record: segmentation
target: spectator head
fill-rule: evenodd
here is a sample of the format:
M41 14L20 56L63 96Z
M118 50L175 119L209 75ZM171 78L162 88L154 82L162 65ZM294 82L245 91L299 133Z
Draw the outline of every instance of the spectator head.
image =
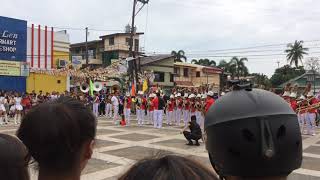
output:
M191 117L191 122L196 122L196 116L194 115L192 116Z
M206 145L209 155L211 163L221 177L239 177L237 179L253 179L257 180L264 179L276 180L280 179L284 179L294 170L300 168L302 161L302 141L297 116L288 104L280 97L270 92L257 89L253 89L243 86L243 89L235 90L220 98L207 113L205 119Z
M0 134L0 175L1 179L10 180L29 180L28 165L28 155L26 147L24 146L22 142L18 139L9 135L4 134Z
M23 119L21 124L17 132L17 135L21 141L25 144L29 151L29 153L38 164L40 173L43 172L48 175L59 175L64 176L74 172L81 172L86 165L93 152L94 139L96 134L96 120L92 112L88 109L79 101L68 97L62 97L55 100L44 103L37 106L28 112Z
M142 160L134 165L123 175L118 180L169 180L173 179L180 180L188 180L186 179L198 180L202 179L207 180L219 180L213 173L214 172L209 170L197 162L183 157L173 155L169 155L159 158L154 158Z

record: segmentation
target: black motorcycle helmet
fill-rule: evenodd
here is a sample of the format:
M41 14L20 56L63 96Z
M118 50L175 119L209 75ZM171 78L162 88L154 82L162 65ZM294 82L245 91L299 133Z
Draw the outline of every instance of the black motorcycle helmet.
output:
M295 113L285 101L280 97L270 92L264 90L247 88L241 88L236 90L235 89L219 99L215 103L208 112L205 118L205 130L207 135L206 144L210 159L212 165L221 177L231 176L246 177L258 177L287 176L294 170L300 168L302 161L302 140L297 117Z

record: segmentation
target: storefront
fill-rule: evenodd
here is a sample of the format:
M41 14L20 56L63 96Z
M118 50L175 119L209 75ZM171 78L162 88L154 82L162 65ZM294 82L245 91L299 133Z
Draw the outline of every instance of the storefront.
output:
M0 16L0 90L9 90L22 92L26 92L26 77L24 77L28 75L28 64L26 64L27 34L27 23L26 21Z

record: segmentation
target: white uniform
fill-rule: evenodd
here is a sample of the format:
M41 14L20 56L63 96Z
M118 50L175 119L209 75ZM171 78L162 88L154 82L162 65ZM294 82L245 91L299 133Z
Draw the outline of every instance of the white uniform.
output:
M23 109L22 105L21 104L22 98L20 97L16 97L14 98L15 100L15 109L19 111L22 111Z
M0 111L4 111L5 113L6 110L4 104L5 97L4 99L4 97L0 97Z
M119 103L118 98L115 96L114 95L111 99L112 104L114 112L113 120L114 122L115 123L118 119Z

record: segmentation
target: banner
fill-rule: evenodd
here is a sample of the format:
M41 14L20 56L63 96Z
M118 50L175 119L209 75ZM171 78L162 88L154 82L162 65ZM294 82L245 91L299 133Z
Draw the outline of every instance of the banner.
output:
M21 63L16 61L4 61L0 60L0 75L5 76L20 76L21 72L20 71Z

